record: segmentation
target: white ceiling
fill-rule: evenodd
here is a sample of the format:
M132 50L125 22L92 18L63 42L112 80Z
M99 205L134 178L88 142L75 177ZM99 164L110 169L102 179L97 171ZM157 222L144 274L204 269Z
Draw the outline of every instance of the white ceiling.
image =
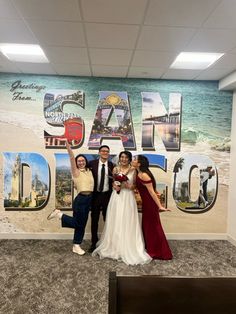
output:
M42 64L11 62L0 53L0 72L48 74L86 76L176 79L219 80L236 70L236 0L0 0L0 43L17 43L40 44L50 62L49 64ZM169 68L174 59L182 51L220 52L225 54L217 63L205 70L178 70Z

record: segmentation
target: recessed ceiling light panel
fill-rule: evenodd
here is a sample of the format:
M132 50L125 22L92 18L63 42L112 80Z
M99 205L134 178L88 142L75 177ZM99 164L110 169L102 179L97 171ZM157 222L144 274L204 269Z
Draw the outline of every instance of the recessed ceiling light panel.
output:
M185 69L202 70L207 68L214 63L225 54L221 53L208 53L188 52L181 52L177 57L170 67L170 68L177 69Z
M0 50L10 61L21 62L42 63L49 63L49 62L43 51L39 45L23 44L0 44Z

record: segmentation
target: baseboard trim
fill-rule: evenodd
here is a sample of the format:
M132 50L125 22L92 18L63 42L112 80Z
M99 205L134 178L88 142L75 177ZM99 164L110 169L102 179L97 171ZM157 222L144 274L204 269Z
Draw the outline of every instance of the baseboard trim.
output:
M55 240L72 240L73 236L73 234L69 234L51 233L0 233L0 239L30 239Z
M53 240L72 240L74 234L70 233L0 233L0 239L32 239ZM168 240L227 240L236 246L236 240L226 234L216 233L201 233L203 234L197 233L167 233L166 235ZM84 238L86 239L90 239L91 238L90 233L86 233Z
M236 246L236 239L228 235L227 238L228 241L235 246Z
M167 239L172 240L228 240L227 235L228 234L222 233L167 233L166 235Z

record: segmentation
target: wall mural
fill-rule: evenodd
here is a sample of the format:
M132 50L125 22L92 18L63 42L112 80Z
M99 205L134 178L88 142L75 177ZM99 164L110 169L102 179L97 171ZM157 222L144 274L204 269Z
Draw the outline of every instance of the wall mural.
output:
M0 105L2 168L1 190L2 200L0 212L1 217L13 220L12 212L26 212L30 213L48 211L54 207L70 210L74 192L71 182L69 159L65 149L65 141L68 140L76 153L80 152L85 154L89 160L97 157L97 150L102 143L111 146L111 159L115 162L120 151L126 149L132 151L133 155L144 154L148 157L157 181L157 187L160 199L174 211L185 214L203 214L222 205L227 197L228 188L232 99L232 92L218 91L217 82L172 81L125 79L58 77L6 74L0 74L0 90L1 94ZM20 229L27 232L27 228L20 223ZM139 195L137 194L137 203L141 207ZM18 225L18 221L13 221L14 225ZM45 229L42 222L41 231Z

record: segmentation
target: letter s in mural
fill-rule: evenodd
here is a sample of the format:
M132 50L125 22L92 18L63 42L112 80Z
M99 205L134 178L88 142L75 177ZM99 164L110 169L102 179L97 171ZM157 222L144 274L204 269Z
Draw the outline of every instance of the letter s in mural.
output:
M44 97L44 116L48 124L54 127L64 127L65 131L64 134L58 135L54 135L50 134L46 131L44 131L45 147L48 148L65 148L65 141L68 140L74 147L78 147L82 145L83 140L84 136L84 122L79 113L79 107L84 108L84 94L82 91L68 90L53 90L46 93ZM54 131L53 127L51 131Z

